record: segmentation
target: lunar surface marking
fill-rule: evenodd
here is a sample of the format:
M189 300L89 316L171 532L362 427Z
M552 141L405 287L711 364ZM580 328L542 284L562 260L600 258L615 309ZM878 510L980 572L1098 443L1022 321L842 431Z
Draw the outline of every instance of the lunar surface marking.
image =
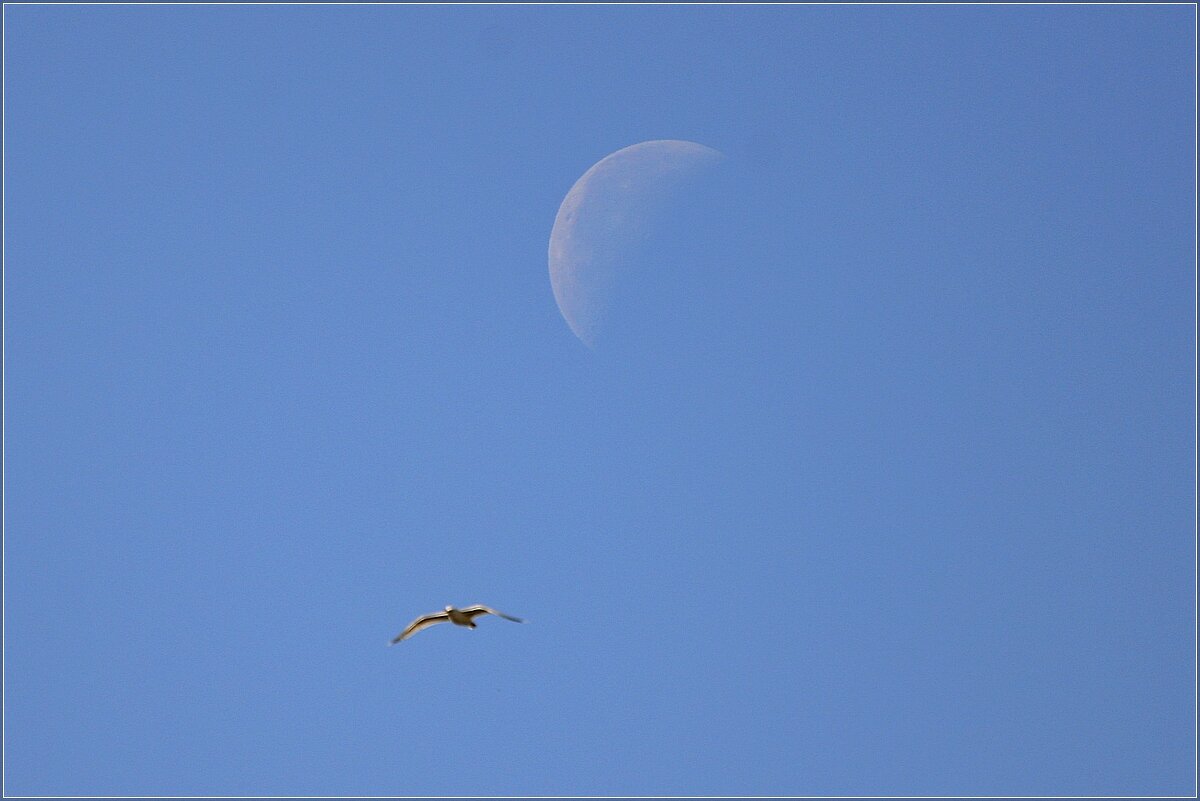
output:
M630 270L630 252L650 235L657 214L667 207L686 179L725 158L719 151L685 140L652 140L627 147L600 160L583 174L571 188L558 210L549 243L549 268L552 287L561 313L576 336L591 348L605 327L614 293L619 283L637 280Z

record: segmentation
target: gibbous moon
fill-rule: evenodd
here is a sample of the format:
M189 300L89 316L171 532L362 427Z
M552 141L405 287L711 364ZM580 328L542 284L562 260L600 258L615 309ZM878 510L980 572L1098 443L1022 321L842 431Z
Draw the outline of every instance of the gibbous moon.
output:
M677 199L689 180L725 158L719 151L687 140L651 140L623 148L597 162L576 181L559 208L549 241L549 273L559 310L576 336L591 348L604 329L618 287L637 281L630 254L651 235L659 214Z

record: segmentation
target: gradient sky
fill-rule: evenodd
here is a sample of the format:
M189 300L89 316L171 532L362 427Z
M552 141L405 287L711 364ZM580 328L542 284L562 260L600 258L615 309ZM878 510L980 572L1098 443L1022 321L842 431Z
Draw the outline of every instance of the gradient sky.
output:
M1194 789L1194 166L1195 6L784 7L14 6L5 6L5 789L8 794L1192 794ZM559 202L590 164L625 145L668 137L721 149L733 177L721 224L663 238L649 260L689 262L688 280L717 306L663 300L646 269L646 298L707 345L689 349L633 313L623 347L586 349L563 322L547 279L546 246ZM419 613L478 601L529 620L431 629L392 649L386 641Z

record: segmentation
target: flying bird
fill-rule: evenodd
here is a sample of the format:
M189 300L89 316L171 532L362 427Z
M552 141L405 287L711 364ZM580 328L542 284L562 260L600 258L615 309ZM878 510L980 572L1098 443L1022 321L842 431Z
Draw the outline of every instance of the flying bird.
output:
M525 621L482 605L474 605L462 609L458 609L452 606L446 606L444 611L428 614L418 618L408 625L405 630L392 639L390 644L393 645L430 626L447 621L473 629L476 628L475 618L482 615L491 614L511 621L521 623Z

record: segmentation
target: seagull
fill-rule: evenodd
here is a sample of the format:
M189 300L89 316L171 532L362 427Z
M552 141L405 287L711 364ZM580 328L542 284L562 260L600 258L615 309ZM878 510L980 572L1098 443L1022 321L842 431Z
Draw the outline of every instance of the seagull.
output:
M446 606L444 611L428 614L414 620L406 629L391 640L391 646L430 626L446 621L473 629L477 627L474 618L482 615L491 614L511 621L521 623L525 621L482 605L473 605L460 610L452 606Z

